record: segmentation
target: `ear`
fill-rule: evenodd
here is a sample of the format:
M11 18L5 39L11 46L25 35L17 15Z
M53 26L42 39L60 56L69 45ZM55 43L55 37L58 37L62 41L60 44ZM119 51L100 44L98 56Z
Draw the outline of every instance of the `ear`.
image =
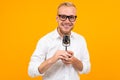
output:
M56 20L58 23L59 19L59 18L60 17L56 16Z

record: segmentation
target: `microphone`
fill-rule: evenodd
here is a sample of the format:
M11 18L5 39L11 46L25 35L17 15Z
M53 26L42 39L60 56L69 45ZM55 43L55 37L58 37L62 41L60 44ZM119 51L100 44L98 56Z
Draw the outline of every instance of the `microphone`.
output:
M66 52L67 51L67 47L70 46L70 36L64 35L63 38L62 44L65 48Z

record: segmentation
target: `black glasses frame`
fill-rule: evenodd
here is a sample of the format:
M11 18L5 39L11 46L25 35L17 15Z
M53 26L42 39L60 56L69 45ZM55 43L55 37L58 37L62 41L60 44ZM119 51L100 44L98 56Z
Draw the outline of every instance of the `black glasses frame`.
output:
M70 22L74 22L76 20L77 16L69 15L71 16L63 15L59 15L61 14L58 15L61 21L64 21L68 18Z

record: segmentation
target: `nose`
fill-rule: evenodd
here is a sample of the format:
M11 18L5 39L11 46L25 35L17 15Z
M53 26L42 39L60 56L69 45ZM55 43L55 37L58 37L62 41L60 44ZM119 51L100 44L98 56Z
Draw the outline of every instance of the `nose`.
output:
M68 17L65 21L66 22L68 22L69 24L70 21Z

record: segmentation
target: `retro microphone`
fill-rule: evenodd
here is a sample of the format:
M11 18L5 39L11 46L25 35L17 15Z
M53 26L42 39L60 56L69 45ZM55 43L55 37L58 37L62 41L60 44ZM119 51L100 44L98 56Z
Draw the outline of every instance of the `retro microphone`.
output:
M65 48L66 52L67 51L67 47L70 46L70 36L66 35L64 35L63 38L62 44Z

